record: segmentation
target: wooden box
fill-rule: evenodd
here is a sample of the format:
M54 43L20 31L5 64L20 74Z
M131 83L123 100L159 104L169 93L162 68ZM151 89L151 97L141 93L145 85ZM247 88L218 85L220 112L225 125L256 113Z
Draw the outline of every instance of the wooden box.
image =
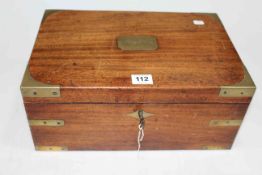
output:
M37 150L136 150L140 146L140 150L206 149L230 149L255 90L255 85L240 59L221 22L216 14L194 13L123 12L79 11L47 11L42 21L32 54L21 85L21 91L35 146Z

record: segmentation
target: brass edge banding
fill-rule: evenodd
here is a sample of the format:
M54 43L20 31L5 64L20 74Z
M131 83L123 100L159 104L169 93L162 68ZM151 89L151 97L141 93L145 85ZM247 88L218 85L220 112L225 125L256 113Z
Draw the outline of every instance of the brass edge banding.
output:
M23 79L20 87L21 91L23 97L60 97L60 86L58 85L51 85L40 82L33 79L30 74L28 66L27 67L25 71Z
M64 126L64 121L62 120L29 120L29 125L32 126L48 126L57 127Z
M63 146L35 146L35 149L38 151L66 151L69 149L67 147Z
M254 83L249 73L245 67L244 68L244 77L242 81L233 85L229 85L223 86L220 87L220 91L219 96L224 97L251 97L254 95L255 91L256 88Z

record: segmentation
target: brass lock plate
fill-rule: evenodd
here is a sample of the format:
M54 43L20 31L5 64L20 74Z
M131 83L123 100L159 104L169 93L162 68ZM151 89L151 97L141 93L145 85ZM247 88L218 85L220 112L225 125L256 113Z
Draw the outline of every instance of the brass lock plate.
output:
M127 115L134 118L139 119L139 111L134 111L136 112L132 112L128 114ZM148 113L143 111L143 118L147 118L155 114Z

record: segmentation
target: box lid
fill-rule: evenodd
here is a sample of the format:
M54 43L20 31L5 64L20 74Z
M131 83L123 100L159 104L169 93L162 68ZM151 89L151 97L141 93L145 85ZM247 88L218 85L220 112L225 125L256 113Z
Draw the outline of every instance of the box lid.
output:
M70 102L105 103L245 103L249 102L255 90L255 85L243 65L221 22L216 14L141 12L115 12L81 11L47 11L42 21L25 76L21 86L22 94L26 102Z

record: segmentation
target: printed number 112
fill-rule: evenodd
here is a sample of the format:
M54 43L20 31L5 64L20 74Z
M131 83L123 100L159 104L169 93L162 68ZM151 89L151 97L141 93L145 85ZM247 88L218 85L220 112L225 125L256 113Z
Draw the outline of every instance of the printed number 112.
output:
M137 81L140 82L138 81L144 82L148 81L148 77L136 77Z
M153 79L151 74L133 74L131 75L132 83L133 84L139 84L144 85L149 84L153 84Z

